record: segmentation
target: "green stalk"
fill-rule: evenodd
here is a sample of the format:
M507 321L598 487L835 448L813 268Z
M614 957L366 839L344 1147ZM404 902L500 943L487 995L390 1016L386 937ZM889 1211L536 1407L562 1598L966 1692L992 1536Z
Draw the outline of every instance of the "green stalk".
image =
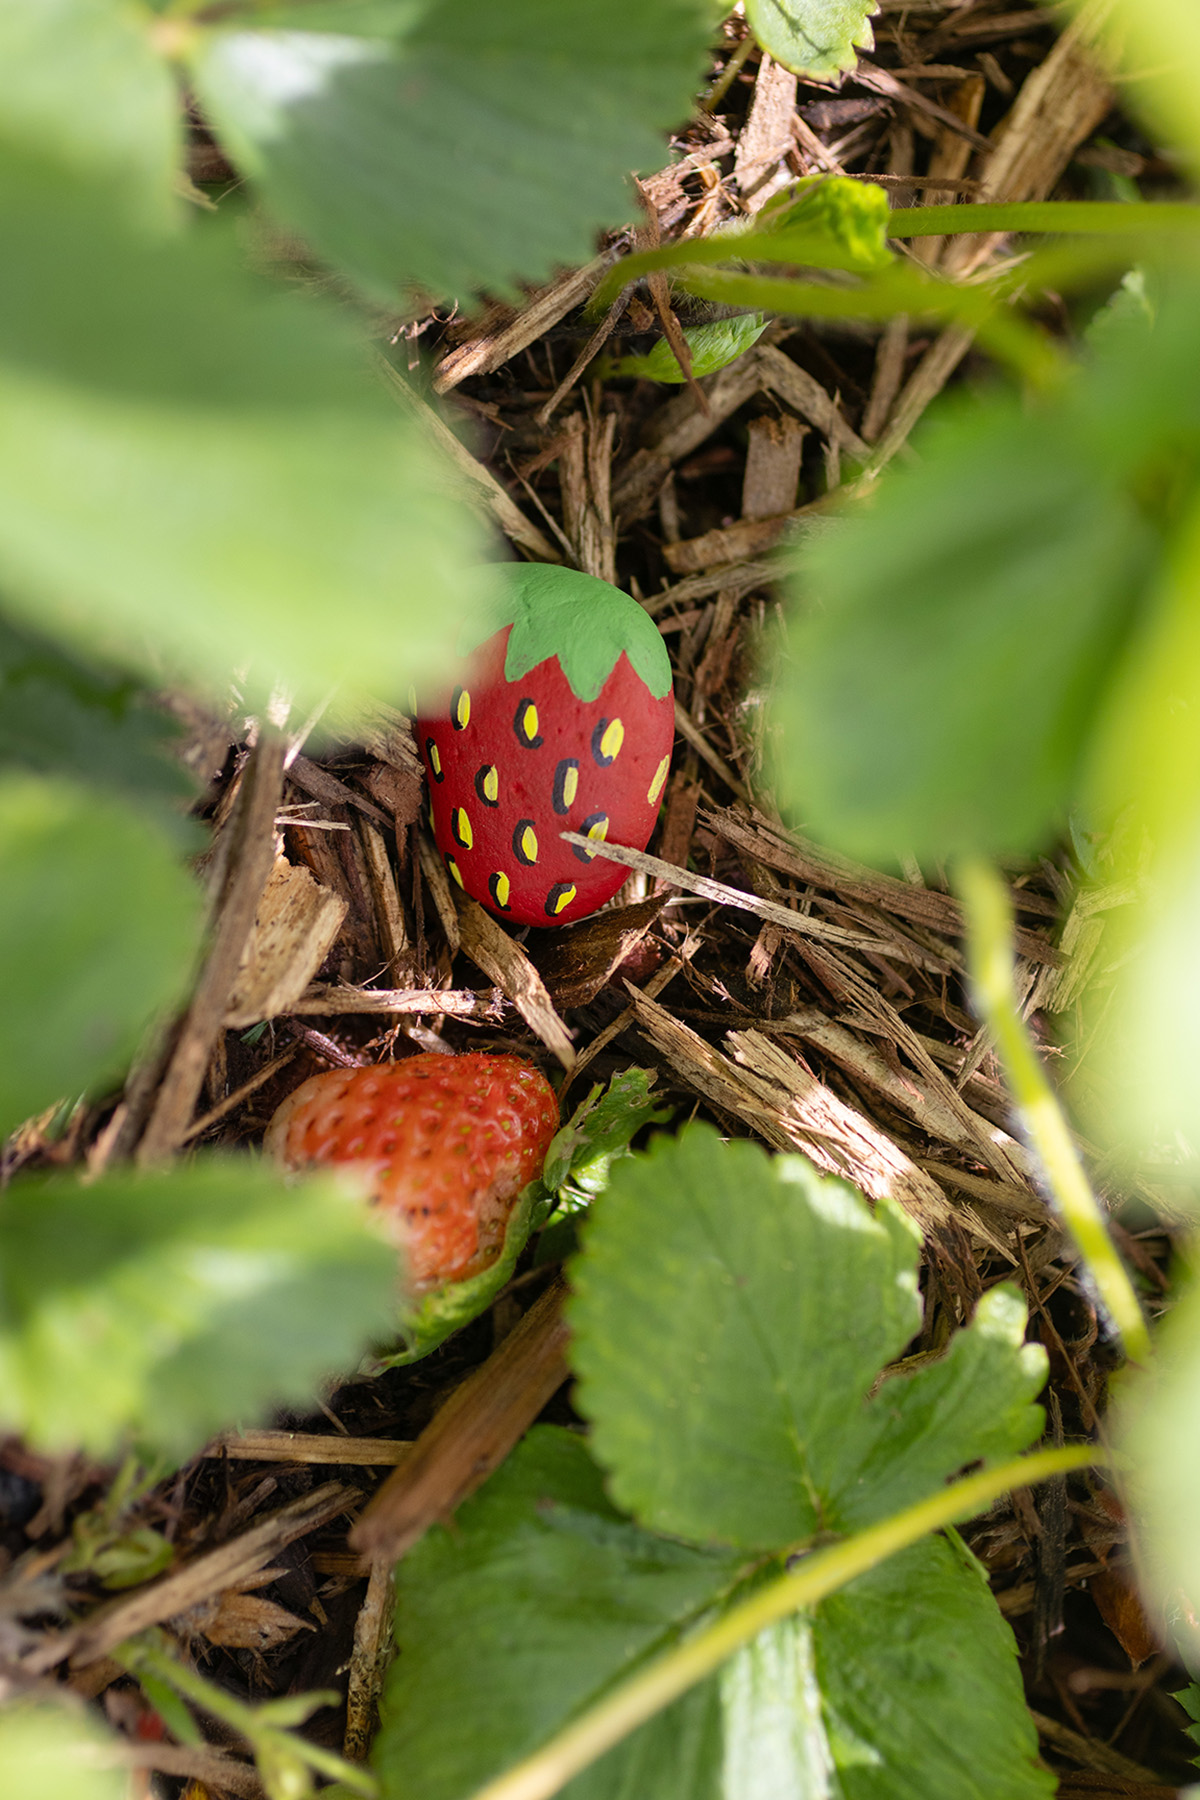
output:
M324 1691L292 1696L251 1708L171 1655L159 1633L151 1630L121 1645L113 1656L136 1677L146 1675L168 1686L194 1706L229 1726L250 1745L267 1793L275 1800L290 1800L311 1788L300 1786L305 1766L336 1780L368 1800L375 1800L379 1785L367 1770L293 1733L292 1729L321 1705L337 1704L338 1694Z
M576 1775L700 1681L771 1624L817 1602L928 1533L978 1514L1005 1492L1103 1459L1094 1446L1084 1445L1040 1451L976 1473L837 1545L807 1555L798 1568L759 1590L702 1631L642 1669L524 1761L474 1793L473 1800L548 1800Z
M1063 1220L1132 1361L1146 1363L1152 1349L1147 1326L1131 1282L1119 1258L1060 1107L1017 1005L1013 977L1013 913L1008 889L995 869L983 859L966 859L956 869L956 883L966 917L968 965L977 1012L992 1034L1010 1092L1029 1143L1038 1157Z

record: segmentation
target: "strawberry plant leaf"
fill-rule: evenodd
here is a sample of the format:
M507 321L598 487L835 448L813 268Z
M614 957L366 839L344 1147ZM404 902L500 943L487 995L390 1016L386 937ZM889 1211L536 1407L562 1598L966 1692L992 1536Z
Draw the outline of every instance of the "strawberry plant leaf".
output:
M608 1172L613 1158L627 1152L630 1141L645 1125L666 1122L671 1110L658 1107L648 1092L655 1079L655 1072L633 1067L613 1075L607 1090L597 1083L551 1142L544 1166L543 1183L553 1193L569 1182L594 1195L607 1185Z
M821 1177L802 1157L769 1158L749 1141L723 1142L711 1127L691 1124L674 1139L657 1138L646 1153L619 1166L584 1230L584 1253L572 1267L571 1319L578 1405L592 1425L595 1456L611 1473L614 1498L649 1526L701 1540L715 1539L760 1548L797 1543L825 1524L803 1446L833 1442L885 1363L898 1355L919 1327L915 1229L887 1202L873 1214L850 1187Z
M1056 1779L1037 1760L1037 1735L1024 1703L1014 1639L988 1588L985 1572L953 1533L927 1539L894 1556L823 1602L813 1615L814 1650L828 1734L844 1800L1045 1800L1056 1791Z
M374 1761L387 1800L463 1800L535 1748L623 1678L713 1616L772 1568L644 1532L615 1513L582 1441L559 1428L539 1426L447 1529L431 1531L397 1569L396 1658L388 1677ZM786 1800L922 1800L1046 1800L1052 1780L1036 1761L1036 1739L1023 1703L1013 1641L975 1561L953 1537L927 1541L897 1556L804 1615L767 1629L703 1682L610 1751L562 1790L570 1800L758 1800L766 1792ZM469 1713L477 1727L464 1734L460 1720Z
M44 1702L17 1701L0 1711L0 1791L16 1800L125 1800L129 1791L129 1772L118 1763L119 1739L90 1714L78 1708Z
M195 783L170 753L180 734L177 726L130 677L72 658L51 641L17 627L0 614L0 763L43 774L57 774L122 792L190 849L201 833L181 816L183 808L195 797Z
M397 1568L396 1636L399 1653L388 1677L374 1759L386 1800L460 1800L491 1774L535 1747L578 1706L709 1607L737 1567L730 1557L654 1537L623 1519L606 1497L601 1476L579 1438L561 1428L539 1426L483 1489L457 1512L453 1533L435 1527ZM462 1731L462 1702L473 1688L470 1710L478 1728ZM594 1785L603 1764L585 1780L590 1800L611 1790ZM703 1717L683 1727L704 1738Z
M577 1405L592 1424L594 1453L610 1473L614 1497L644 1524L700 1541L715 1540L763 1549L797 1544L821 1530L871 1523L931 1489L970 1460L1016 1453L1038 1432L1042 1416L1030 1401L1046 1377L1044 1352L1022 1346L1024 1311L1015 1293L992 1296L941 1362L890 1378L867 1400L883 1366L899 1354L918 1326L916 1231L889 1202L871 1209L851 1187L820 1176L803 1157L769 1157L748 1141L723 1142L711 1128L695 1124L614 1170L610 1186L583 1230L584 1253L573 1265L572 1333Z
M723 1728L721 1800L754 1800L762 1792L763 1769L770 1769L775 1793L801 1800L831 1800L838 1790L832 1752L822 1715L821 1694L815 1671L810 1618L796 1615L767 1628L726 1663L719 1676Z
M744 256L751 260L790 261L799 266L835 267L866 275L888 268L897 259L887 243L892 214L885 189L842 177L804 177L766 205L751 228L727 233L733 245L740 241Z
M141 222L162 225L170 221L182 142L180 112L174 79L152 44L147 19L123 0L6 0L0 11L0 139L46 156L94 180L104 177L110 194Z
M0 1411L5 1425L49 1452L78 1447L99 1457L112 1455L130 1437L180 1460L233 1420L250 1424L279 1405L309 1402L323 1380L353 1364L368 1338L385 1336L395 1315L396 1253L371 1230L364 1206L329 1179L288 1182L241 1159L212 1157L169 1171L112 1172L87 1187L65 1176L21 1177L0 1197Z
M776 61L799 75L824 80L854 68L857 50L872 50L874 41L870 19L879 9L877 0L746 0L746 19L757 41Z
M788 650L778 663L773 717L787 749L779 768L781 790L815 834L866 860L1028 852L1064 817L1115 657L1122 646L1157 549L1156 533L1134 498L1114 482L1096 435L1061 405L1048 404L1034 420L1016 399L974 397L951 406L922 434L922 462L890 475L869 511L812 536L795 558Z
M761 313L750 313L684 330L684 337L691 352L693 378L698 379L726 367L757 341L766 327L766 319ZM662 338L646 355L630 355L602 365L596 372L609 377L644 378L664 383L683 383L686 377L668 342Z
M0 234L7 248L0 269L0 554L7 611L94 653L220 691L239 666L259 698L280 681L302 701L322 703L340 683L343 696L398 694L449 655L458 622L491 584L472 564L481 544L473 516L451 496L439 455L376 383L348 321L246 273L234 233L218 218L192 234L157 242L129 233L102 192L6 160L0 151Z
M199 939L203 899L163 833L125 802L63 781L14 772L0 775L0 1127L0 1137L34 1112L118 1076L152 1018L180 998Z
M601 9L588 0L513 0L501 8L482 0L435 0L431 3L260 10L261 29L231 24L199 40L191 69L203 106L240 169L257 181L271 210L373 299L393 306L407 286L465 298L481 288L512 291L518 279L535 280L591 256L597 231L624 223L633 207L627 173L661 161L661 132L685 117L703 66L709 20L699 0L612 0Z

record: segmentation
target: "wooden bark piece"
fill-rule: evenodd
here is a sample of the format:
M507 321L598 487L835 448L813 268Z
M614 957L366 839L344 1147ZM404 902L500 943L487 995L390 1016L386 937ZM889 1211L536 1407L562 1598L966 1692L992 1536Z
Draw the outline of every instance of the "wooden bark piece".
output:
M575 1051L566 1027L556 1011L541 977L524 951L477 902L463 896L458 905L459 931L462 951L499 986L535 1034L569 1071L575 1064Z
M347 911L347 903L341 896L318 884L308 870L278 858L264 890L225 1013L224 1028L239 1030L288 1011L309 985L336 940Z
M589 1004L656 921L666 902L666 896L627 906L609 908L554 934L537 956L537 968L556 1007L567 1009Z
M744 207L749 214L756 214L773 195L793 179L785 159L793 144L792 119L795 112L797 77L763 51L747 118L738 137L734 173Z
M448 1517L502 1462L569 1374L566 1359L568 1333L562 1314L566 1285L557 1278L487 1361L459 1387L421 1435L408 1458L380 1489L349 1536L352 1547L376 1561L395 1562L432 1526Z
M798 419L787 414L777 417L767 416L750 421L748 428L748 445L743 485L742 510L744 520L761 520L792 512L795 508L802 452L806 429Z

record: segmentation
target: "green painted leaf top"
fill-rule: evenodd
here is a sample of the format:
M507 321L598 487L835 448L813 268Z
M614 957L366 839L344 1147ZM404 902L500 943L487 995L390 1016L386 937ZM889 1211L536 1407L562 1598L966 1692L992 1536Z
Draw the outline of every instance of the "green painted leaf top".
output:
M826 79L855 67L857 50L872 50L874 41L870 18L879 11L878 0L745 0L746 19L760 45L780 64L802 76Z
M514 683L550 657L556 658L576 698L589 704L597 699L623 653L655 699L666 697L672 686L671 664L662 636L642 606L609 583L583 572L547 564L504 564L495 572L502 584L502 596L464 632L459 646L465 655L506 626L512 626L504 658L504 679Z

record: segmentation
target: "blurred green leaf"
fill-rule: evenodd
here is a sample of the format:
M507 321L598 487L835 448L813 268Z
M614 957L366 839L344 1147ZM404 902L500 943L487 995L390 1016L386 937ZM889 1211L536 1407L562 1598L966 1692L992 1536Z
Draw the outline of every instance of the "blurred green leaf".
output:
M542 1742L573 1711L711 1604L737 1568L727 1556L656 1538L624 1520L606 1499L602 1479L580 1438L560 1428L537 1426L477 1496L457 1511L453 1532L435 1527L397 1567L396 1658L388 1677L373 1760L388 1800L463 1800L485 1779ZM565 1792L575 1800L599 1800L611 1790L601 1773L618 1752ZM692 1787L651 1786L646 1800L665 1800ZM691 1727L704 1740L707 1724L702 1716ZM475 1724L463 1731L464 1704Z
M869 18L879 10L877 0L746 0L746 19L758 42L775 60L799 75L826 80L856 66L856 49L871 50L875 45Z
M439 295L467 296L481 288L505 290L591 256L597 231L622 224L634 209L627 174L662 161L661 132L685 118L702 70L708 30L705 6L694 0L513 0L499 8L485 0L407 0L406 4L260 10L264 30L232 25L214 30L196 49L191 70L203 104L238 166L257 180L271 209L372 298L393 306L410 284Z
M48 157L94 180L104 178L115 201L144 223L166 223L170 218L182 142L179 100L173 76L151 42L149 18L127 0L5 0L0 9L0 139Z
M684 330L684 337L692 353L692 374L696 380L724 368L758 340L767 325L763 314L751 313ZM629 355L605 365L602 372L610 377L640 377L664 383L683 383L685 376L665 337L645 355Z
M717 1540L759 1549L796 1545L819 1531L869 1524L918 1498L971 1460L1013 1454L1038 1434L1042 1414L1029 1403L1046 1377L1044 1353L1022 1346L1025 1310L1014 1292L991 1296L940 1362L889 1378L867 1399L884 1365L897 1356L919 1327L916 1233L890 1202L871 1209L853 1189L817 1174L801 1156L770 1157L747 1141L725 1142L708 1126L693 1125L616 1168L583 1233L584 1251L572 1266L572 1363L578 1377L576 1404L591 1424L594 1454L610 1473L613 1496L646 1525L701 1541Z
M43 774L59 774L121 792L189 847L198 831L183 818L183 807L195 797L195 784L171 753L180 732L177 724L130 678L69 656L51 641L14 625L0 614L0 761Z
M128 1800L130 1774L116 1762L120 1741L84 1708L26 1701L8 1705L0 1713L0 1791L11 1800Z
M768 203L748 231L731 231L730 237L742 239L746 256L758 261L760 245L769 248L771 262L792 261L798 265L836 267L863 274L875 273L892 265L896 259L887 242L893 217L885 189L853 179L825 175L803 178Z
M35 1111L119 1076L150 1020L180 998L191 973L202 917L201 894L162 833L123 802L62 781L11 773L0 777L0 1122L0 1136Z
M233 1157L205 1159L168 1171L110 1173L87 1187L66 1176L20 1178L0 1197L0 1414L5 1425L49 1452L79 1447L96 1456L110 1456L130 1436L181 1460L221 1427L260 1420L278 1405L309 1403L323 1380L351 1366L370 1337L387 1335L395 1309L396 1255L370 1228L362 1205L333 1182L313 1179L287 1184L275 1173Z
M398 411L373 376L350 322L251 276L242 269L235 239L218 218L186 239L150 244L126 232L100 193L0 161L0 574L8 609L94 653L219 691L239 668L260 697L278 680L310 704L341 684L347 702L365 691L392 698L450 657L459 618L487 592L488 572L471 567L482 547L474 518L451 495L441 453Z
M814 1616L815 1655L829 1737L844 1800L1050 1800L1057 1780L1038 1760L1036 1733L1024 1701L1013 1635L997 1608L980 1565L953 1535L926 1539L886 1561L822 1603Z
M1103 43L1113 64L1121 71L1121 93L1146 116L1159 140L1176 145L1189 156L1194 171L1200 170L1200 116L1196 103L1196 70L1200 65L1200 16L1192 0L1118 0L1109 8L1094 8L1085 0L1070 0L1071 6L1090 17L1093 36Z
M1159 543L1135 500L1106 477L1097 447L1053 406L1035 414L1006 396L949 405L921 437L921 462L889 476L868 506L811 536L795 558L786 659L779 661L773 718L780 732L779 780L787 802L809 831L868 861L1031 851L1065 816L1087 752L1088 737Z

